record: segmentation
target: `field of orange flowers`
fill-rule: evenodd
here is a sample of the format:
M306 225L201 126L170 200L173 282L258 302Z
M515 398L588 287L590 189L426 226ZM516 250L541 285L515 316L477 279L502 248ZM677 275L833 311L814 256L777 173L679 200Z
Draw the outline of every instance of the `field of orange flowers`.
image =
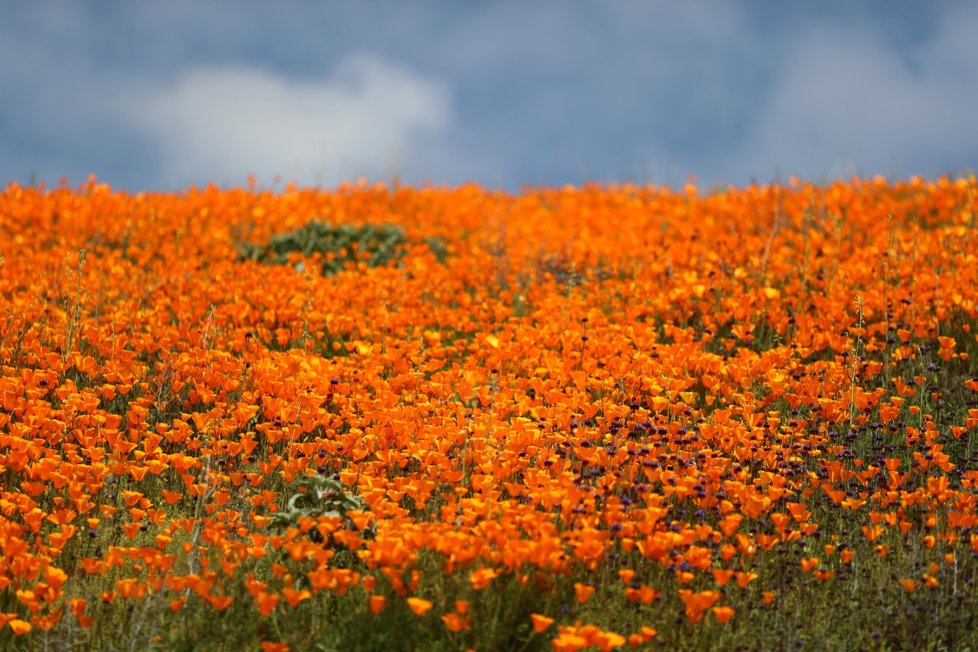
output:
M652 648L943 648L978 644L978 231L978 181L858 180L821 186L803 182L712 191L625 186L525 190L517 196L477 188L417 189L360 183L333 190L190 189L178 194L127 194L91 180L79 188L6 187L0 196L0 646L6 649L402 649L557 650ZM312 224L376 229L399 235L382 261L367 237L330 250L264 248Z

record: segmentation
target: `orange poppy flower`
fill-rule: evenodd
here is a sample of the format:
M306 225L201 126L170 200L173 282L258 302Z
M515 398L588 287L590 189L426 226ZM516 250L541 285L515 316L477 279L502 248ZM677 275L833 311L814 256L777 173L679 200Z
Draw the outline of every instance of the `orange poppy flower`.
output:
M441 616L441 619L449 631L456 633L469 629L471 626L471 619L455 612L451 612Z
M287 643L283 642L262 641L260 645L262 652L289 652L290 647Z
M473 590L481 590L486 589L494 578L498 576L498 574L495 570L488 568L480 568L469 574L469 583Z
M540 614L533 613L531 616L532 625L535 633L539 634L546 630L554 623L554 619Z
M376 614L380 613L384 608L386 604L386 597L381 595L371 595L369 598L369 606L371 613Z
M414 597L407 598L407 603L410 609L415 616L421 616L428 612L433 607L433 603L425 599Z
M725 605L723 606L713 607L712 611L718 622L725 623L734 615L735 611L734 609Z
M576 582L575 581L574 588L577 601L581 604L585 603L593 595L595 588L593 585Z
M22 636L30 632L32 628L31 624L25 621L18 619L13 619L7 622L7 624L16 636Z

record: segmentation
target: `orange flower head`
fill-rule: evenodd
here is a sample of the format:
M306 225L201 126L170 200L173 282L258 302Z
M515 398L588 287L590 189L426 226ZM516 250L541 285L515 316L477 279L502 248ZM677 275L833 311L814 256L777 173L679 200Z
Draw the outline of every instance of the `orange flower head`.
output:
M410 609L415 616L422 616L432 609L433 603L424 599L416 597L407 597L407 603Z
M533 613L531 616L532 625L535 633L539 634L543 632L547 629L554 623L554 619L540 614Z

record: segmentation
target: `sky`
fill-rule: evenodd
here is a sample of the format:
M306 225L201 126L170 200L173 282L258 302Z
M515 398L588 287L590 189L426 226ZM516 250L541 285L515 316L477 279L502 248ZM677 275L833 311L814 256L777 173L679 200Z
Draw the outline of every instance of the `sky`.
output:
M978 167L978 3L898 0L660 2L655 0L385 1L343 2L3 0L0 40L0 183L82 184L90 174L119 189L173 191L197 185L243 186L252 173L264 188L288 181L327 188L357 178L450 187L469 182L506 190L591 182L716 186L777 182L794 175L822 183L835 178L963 175Z

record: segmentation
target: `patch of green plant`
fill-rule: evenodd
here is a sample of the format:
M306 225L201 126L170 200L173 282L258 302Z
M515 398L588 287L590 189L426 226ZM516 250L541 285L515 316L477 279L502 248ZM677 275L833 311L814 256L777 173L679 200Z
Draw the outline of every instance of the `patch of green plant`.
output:
M300 519L325 517L342 519L346 529L358 529L364 538L372 538L376 532L373 523L360 530L352 519L350 512L366 512L370 509L366 502L350 488L334 477L318 474L296 481L291 487L292 494L284 511L273 514L269 523L273 527L280 528L299 527ZM312 538L322 536L314 529L309 531Z
M399 260L405 253L410 241L401 227L386 225L333 225L318 221L312 221L295 230L275 236L265 245L246 243L240 247L239 254L241 260L253 260L266 264L288 264L293 253L307 257L318 256L321 274L327 276L340 272L349 263L362 262L371 267L383 266ZM445 254L444 246L436 239L427 237L424 241L441 261Z

